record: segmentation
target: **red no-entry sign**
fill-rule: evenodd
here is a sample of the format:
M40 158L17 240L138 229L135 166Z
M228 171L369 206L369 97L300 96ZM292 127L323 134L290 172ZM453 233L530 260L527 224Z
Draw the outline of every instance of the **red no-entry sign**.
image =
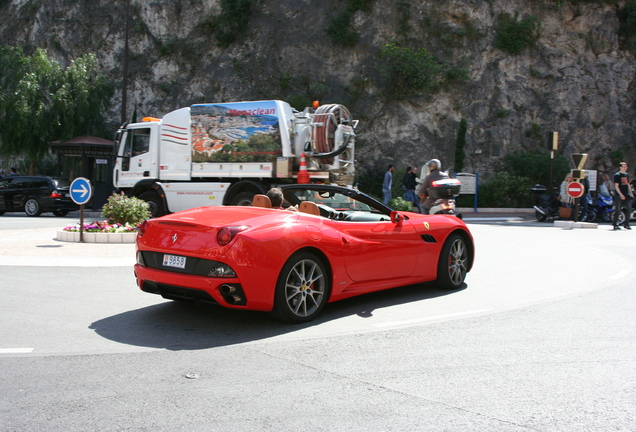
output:
M574 198L578 198L582 196L584 192L584 188L583 184L575 182L571 182L567 187L567 192L570 196Z

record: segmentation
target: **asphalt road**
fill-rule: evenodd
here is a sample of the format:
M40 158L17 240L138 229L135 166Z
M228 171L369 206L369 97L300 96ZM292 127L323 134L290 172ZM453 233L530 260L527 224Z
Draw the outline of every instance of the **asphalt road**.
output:
M612 232L608 228L567 230L516 219L469 222L478 247L475 268L468 276L466 289L450 293L437 290L433 284L410 286L327 305L321 318L309 324L293 326L272 321L266 314L205 308L168 301L138 291L132 276L133 245L62 244L53 239L56 225L22 230L33 221L2 217L0 227L5 246L0 252L0 275L3 295L0 304L0 431L150 430L271 431L579 431L636 430L636 359L635 232Z

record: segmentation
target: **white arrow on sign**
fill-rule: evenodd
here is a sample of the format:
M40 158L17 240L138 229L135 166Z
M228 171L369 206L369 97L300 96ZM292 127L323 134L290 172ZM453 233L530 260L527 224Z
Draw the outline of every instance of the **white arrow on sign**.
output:
M81 192L81 198L83 198L88 192L88 190L84 184L81 184L81 189L73 189L72 192Z

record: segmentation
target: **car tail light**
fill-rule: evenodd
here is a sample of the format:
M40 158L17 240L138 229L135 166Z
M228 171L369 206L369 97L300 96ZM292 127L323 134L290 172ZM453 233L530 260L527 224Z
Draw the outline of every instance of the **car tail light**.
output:
M148 221L144 221L138 225L138 237L142 237L145 233L147 230L149 225Z
M50 197L53 198L63 198L63 195L56 190L55 190L51 192Z
M217 237L217 241L220 246L224 246L230 243L237 234L250 228L250 226L244 225L240 226L235 226L225 227L219 230Z

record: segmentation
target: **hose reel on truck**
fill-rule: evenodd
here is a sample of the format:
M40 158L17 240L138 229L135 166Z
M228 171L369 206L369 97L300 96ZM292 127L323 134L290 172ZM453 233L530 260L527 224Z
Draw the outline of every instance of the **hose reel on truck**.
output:
M354 127L351 115L348 109L342 105L338 104L329 104L318 107L314 114L311 142L312 147L314 151L310 156L314 158L321 159L324 164L334 164L334 157L344 153L347 149L350 141L355 135L353 131Z

